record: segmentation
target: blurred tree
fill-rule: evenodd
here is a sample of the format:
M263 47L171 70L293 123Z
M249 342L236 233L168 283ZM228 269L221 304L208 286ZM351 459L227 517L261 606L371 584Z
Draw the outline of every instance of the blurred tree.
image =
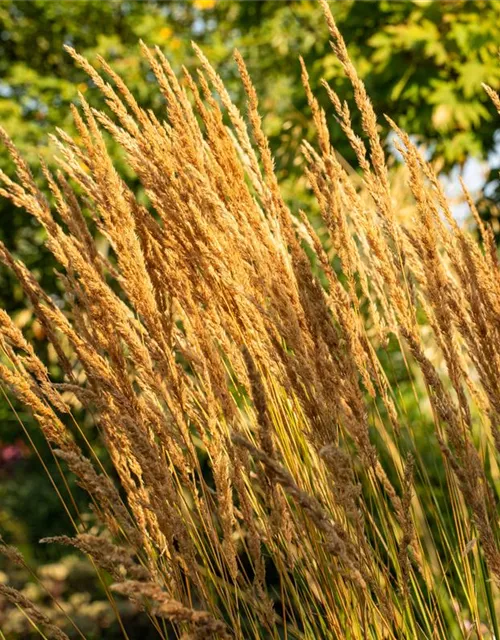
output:
M435 158L442 158L444 169L463 162L472 154L482 158L493 148L493 135L497 127L495 114L481 86L483 82L498 88L500 81L498 50L500 39L500 4L496 2L456 0L446 1L382 1L372 2L350 2L332 3L332 8L351 55L379 114L388 113L404 128L428 144ZM266 2L216 3L212 10L217 48L236 43L247 60L265 99L264 111L269 113L268 126L272 137L285 129L285 140L290 139L296 127L298 139L307 131L308 117L300 81L299 54L303 56L310 71L312 87L319 87L319 79L323 77L334 85L342 97L350 98L348 85L328 44L328 35L323 18L314 0L298 2ZM339 130L334 130L334 139L342 144ZM324 92L320 90L318 98L326 105ZM282 149L282 154L293 153L286 145ZM285 165L293 159L287 155Z
M138 47L139 38L147 37L162 46L168 42L173 51L181 41L175 38L160 5L147 2L45 2L41 0L22 2L8 0L0 4L0 121L32 166L36 167L39 156L49 160L52 152L48 136L58 126L73 133L69 104L78 101L78 90L83 94L93 93L93 88L85 73L78 69L63 48L63 44L69 44L92 59L100 54L115 62L119 71L126 72L127 80L142 99L146 99L151 85L142 81L145 69L141 64ZM48 253L43 247L43 233L28 215L14 209L7 203L0 201L0 238L33 268L44 285L54 288L53 269L54 265ZM0 304L10 309L19 305L22 294L4 270L0 270ZM0 156L0 167L4 169L8 163L4 153ZM92 95L91 101L99 103L100 96Z
M163 47L175 66L192 61L191 38L200 41L239 100L241 95L230 53L236 45L243 53L258 89L266 125L282 179L295 178L300 161L299 140L312 135L310 120L300 80L299 54L303 56L310 71L312 87L318 87L321 76L331 82L342 97L353 97L331 50L321 10L313 0L294 2L203 0L164 3L157 0L59 2L4 0L0 5L0 120L29 160L36 165L38 155L51 157L48 135L56 126L72 129L68 105L78 100L77 91L90 95L94 104L102 104L85 75L62 49L68 43L93 60L97 54L104 55L125 78L142 103L157 109L162 104L139 54L138 39ZM497 119L481 86L482 81L500 87L500 65L497 60L500 37L500 6L499 2L456 0L444 2L426 0L354 2L331 3L338 23L378 113L387 113L427 145L446 170L472 154L483 159L492 148ZM39 267L41 278L51 278L52 265L42 247L42 237L26 217L0 203L0 237L16 248L31 267ZM0 304L19 304L11 283L2 272ZM332 117L332 137L339 151L352 161L351 153ZM328 108L324 90L318 89L319 100ZM2 157L0 167L5 168L6 160Z
M68 106L80 91L100 103L84 73L76 67L62 48L66 42L93 60L98 53L110 59L145 105L159 108L161 104L138 50L138 39L163 47L175 66L192 61L191 38L201 42L238 99L241 95L230 53L236 45L242 51L259 90L265 122L285 188L294 183L301 160L298 148L301 138L313 136L301 82L298 56L302 54L310 71L312 87L318 87L321 76L331 82L342 97L351 98L351 93L328 43L328 34L321 12L314 0L294 2L195 0L191 2L123 1L103 2L88 0L72 3L59 2L4 0L0 5L0 120L30 162L36 165L38 155L51 157L48 135L56 126L72 129ZM464 161L468 154L483 158L492 148L497 119L480 84L484 81L498 88L500 79L497 51L500 40L500 3L483 0L349 2L331 4L352 55L379 114L390 113L403 127L426 143L445 169ZM43 236L26 216L0 202L0 236L35 269L44 282L52 279L53 266L42 246ZM18 305L20 294L3 270L0 276L0 303L4 306ZM351 152L332 118L332 137L340 153L352 160ZM324 90L318 89L318 98L328 108ZM0 158L0 167L5 169L5 157Z

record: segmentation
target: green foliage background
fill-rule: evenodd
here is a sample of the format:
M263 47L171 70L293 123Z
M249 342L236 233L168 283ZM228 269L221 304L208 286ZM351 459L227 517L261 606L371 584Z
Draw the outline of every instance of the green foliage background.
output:
M39 156L49 160L53 151L47 136L57 126L72 131L69 103L78 101L78 90L91 97L94 104L101 102L81 70L76 68L62 46L67 42L92 60L100 53L112 62L144 104L160 109L161 102L146 67L139 54L138 39L161 46L176 67L194 61L189 40L199 41L237 96L240 91L231 57L235 45L241 50L254 77L281 178L295 180L301 160L298 148L301 138L312 136L304 93L301 86L298 56L302 54L310 71L313 88L322 77L330 81L341 96L349 100L351 93L329 46L324 20L313 0L296 2L201 0L190 2L126 1L28 1L5 0L0 3L0 121L35 167ZM333 2L334 13L378 113L389 113L403 128L425 141L446 170L472 154L483 159L493 147L496 119L480 83L500 86L500 66L497 61L500 38L500 3L485 0L419 1L359 1ZM0 236L44 277L51 278L51 268L40 234L26 217L0 205ZM0 276L0 300L3 307L19 306L19 293L3 272ZM333 139L342 155L352 161L351 152L337 127L332 125ZM321 102L327 107L325 91L318 91ZM6 159L1 156L0 167L5 169Z
M232 49L237 46L246 60L261 99L261 108L286 196L294 195L293 207L307 206L307 189L300 175L300 141L313 135L300 78L299 54L304 57L314 88L322 77L329 81L342 98L351 100L351 92L328 44L328 34L321 11L312 0L294 2L203 0L188 2L126 1L29 1L3 0L0 4L0 121L36 172L40 157L50 163L54 152L48 136L57 126L74 133L68 106L82 93L96 106L103 106L102 99L82 71L76 68L62 46L68 43L92 61L102 54L124 78L141 103L161 112L162 101L139 51L138 40L162 47L176 69L195 61L190 45L191 38L200 44L238 100L241 91L232 58ZM500 37L500 3L483 0L421 1L357 1L333 2L332 8L351 54L379 114L389 113L402 127L428 145L433 157L446 171L472 155L484 160L493 149L497 120L480 83L500 88L500 65L497 60ZM71 532L52 486L34 454L11 466L0 461L0 530L7 539L15 539L33 562L48 562L55 551L35 551L35 543L41 536ZM53 263L43 245L44 235L29 216L0 200L0 239L33 270L46 289L57 297L58 286ZM42 341L18 287L4 268L0 270L0 306L18 314L18 321L32 339ZM0 448L20 438L21 428L7 401L0 400ZM56 476L57 470L28 413L17 407L23 422ZM349 162L354 160L334 119L330 117L333 142ZM409 411L418 416L418 408L408 392ZM9 172L10 165L2 152L0 168ZM317 91L321 102L327 107L324 91ZM85 507L85 496L78 498Z

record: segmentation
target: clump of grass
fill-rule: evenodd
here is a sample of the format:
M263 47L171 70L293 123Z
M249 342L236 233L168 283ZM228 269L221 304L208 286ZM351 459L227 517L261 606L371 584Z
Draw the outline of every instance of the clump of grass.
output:
M317 145L303 143L306 171L338 268L333 265L305 212L295 218L281 195L250 76L239 53L234 56L247 97L247 116L241 114L201 50L196 80L186 69L178 79L160 50L142 47L166 102L166 121L142 108L104 59L99 62L108 81L78 53L67 49L106 97L108 112L96 111L80 95L81 109L72 109L79 139L57 130L58 173L42 168L51 197L45 197L5 132L1 136L17 168L17 181L2 174L2 195L26 210L46 229L47 245L59 263L66 296L62 309L41 289L33 275L2 246L0 260L15 273L64 370L65 383L53 383L43 362L6 313L0 313L1 379L33 413L52 448L91 496L94 511L115 539L113 543L85 533L71 504L66 505L78 535L58 541L80 548L115 579L113 588L146 609L160 637L169 635L162 618L193 637L248 638L444 638L498 637L500 557L497 505L500 486L500 272L492 232L481 222L469 194L465 194L482 235L480 244L457 225L437 177L404 132L389 119L408 170L415 216L401 218L394 200L376 116L325 1L321 0L336 54L353 87L356 106L362 117L362 133L352 129L349 106L324 82L332 104L332 115L319 108L303 64L303 82L317 133ZM355 151L362 174L363 195L332 149L326 122L335 116ZM85 430L71 419L71 404L74 397L93 415L120 487L88 445ZM140 201L116 171L106 149L108 135L121 147L146 196ZM403 364L415 393L421 414L411 416L387 365L394 359ZM429 451L441 459L444 483L434 487L427 462ZM108 256L100 253L86 223L89 217L110 248Z

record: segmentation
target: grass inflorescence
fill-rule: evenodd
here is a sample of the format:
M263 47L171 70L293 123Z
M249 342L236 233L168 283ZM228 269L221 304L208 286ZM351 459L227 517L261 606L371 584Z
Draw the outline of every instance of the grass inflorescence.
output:
M48 540L78 548L115 581L109 592L125 595L148 614L160 637L169 633L162 619L194 638L498 638L500 552L498 520L500 433L500 271L492 232L480 219L470 195L463 189L481 235L479 241L458 226L437 176L404 131L388 118L407 169L413 216L402 216L391 182L376 115L325 1L321 0L335 53L351 83L363 131L353 131L349 105L325 82L332 113L324 113L315 97L304 64L302 78L318 139L302 144L307 177L321 221L320 229L305 212L293 216L282 196L250 76L239 53L234 57L246 95L246 114L241 113L203 53L195 47L200 66L195 77L185 68L178 78L160 50L142 47L166 104L166 121L143 109L104 59L101 73L75 51L67 50L106 98L107 111L96 111L83 97L73 111L78 138L56 131L57 172L43 166L46 196L4 130L0 135L16 166L16 180L2 173L0 194L28 212L46 229L47 245L59 264L65 305L56 304L22 263L0 245L0 260L15 273L64 372L64 382L54 382L41 358L6 312L0 312L0 379L31 411L63 468L76 475L106 533L99 537L85 531L70 500L65 506L75 525L75 536ZM330 144L328 121L335 117L357 156L362 184L348 172ZM19 608L48 636L66 638L24 595L2 584L0 594ZM71 419L75 400L91 414L111 463L100 460L88 443L84 427ZM146 197L138 197L116 170L107 149L110 137L121 148ZM403 369L418 412L409 412L393 364ZM440 461L439 487L429 459ZM498 108L498 94L486 88Z

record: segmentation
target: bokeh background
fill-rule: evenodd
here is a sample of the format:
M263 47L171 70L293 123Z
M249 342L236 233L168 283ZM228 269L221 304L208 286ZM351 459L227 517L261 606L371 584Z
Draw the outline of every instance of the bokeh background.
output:
M236 46L242 52L259 93L265 129L269 136L283 190L294 212L310 205L299 146L303 138L314 139L300 74L299 55L304 58L320 102L328 109L326 95L320 88L320 78L328 79L343 99L352 100L350 89L329 46L327 32L320 9L312 0L255 1L195 0L191 2L123 1L1 0L0 5L0 124L6 129L38 175L40 158L50 163L54 153L49 136L56 126L74 134L69 105L79 102L79 91L97 108L104 103L92 84L62 48L68 43L93 62L99 53L123 76L140 102L162 114L163 103L139 50L139 40L162 47L175 69L196 64L190 42L195 39L216 67L238 103L242 95L231 53ZM500 238L498 211L500 151L499 121L482 87L483 82L500 89L500 2L481 0L342 1L332 2L332 9L352 57L380 116L386 112L414 137L437 166L463 223L469 223L457 192L458 175L463 176L473 192L482 216L490 222ZM0 391L0 535L17 545L51 590L58 595L89 639L123 637L106 597L105 582L99 581L86 560L57 548L37 544L40 537L72 532L53 483L64 494L66 489L55 462L28 413ZM0 200L0 239L29 266L55 299L61 295L55 266L44 247L44 234L28 215ZM44 336L14 280L0 267L0 305L14 315L17 323L39 346L56 380L61 374L50 351L44 352ZM0 607L0 629L7 638L31 638L31 633L20 613L8 613ZM131 630L130 637L147 637L146 628L133 610L123 603L121 614ZM333 143L346 162L355 165L352 155L332 115L330 125ZM0 565L0 579L23 585L31 576L4 563ZM402 203L407 201L390 136L386 138L388 152L392 155L393 179ZM46 605L46 596L34 582L29 582L30 597ZM88 511L86 497L66 478L83 512ZM134 180L116 154L116 163L133 185ZM2 151L0 168L9 173L11 165ZM90 425L92 420L75 409L76 417ZM381 116L382 135L389 135Z

